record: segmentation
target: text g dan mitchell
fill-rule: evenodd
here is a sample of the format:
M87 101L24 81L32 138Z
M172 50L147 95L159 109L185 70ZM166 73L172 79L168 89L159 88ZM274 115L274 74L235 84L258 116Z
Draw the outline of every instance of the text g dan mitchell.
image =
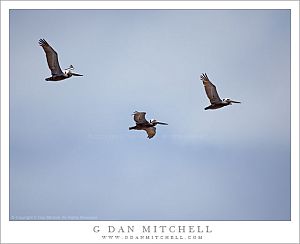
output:
M124 233L125 234L190 234L211 233L212 229L208 225L204 226L196 225L169 225L171 226L165 225L146 225L138 226L132 225L128 226L116 225L111 225L105 226L95 225L93 228L93 232L98 233L112 233L116 234L116 233L120 234Z

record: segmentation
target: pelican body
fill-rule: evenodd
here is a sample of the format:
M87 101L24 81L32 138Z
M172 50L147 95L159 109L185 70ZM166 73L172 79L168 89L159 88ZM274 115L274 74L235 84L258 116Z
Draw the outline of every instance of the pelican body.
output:
M58 55L56 51L43 39L40 39L39 41L39 45L42 47L45 52L49 69L51 70L51 74L52 76L45 79L47 81L60 81L71 77L72 76L84 76L73 72L74 68L72 64L68 67L70 68L64 69L64 71L61 70L58 60Z
M234 101L228 98L224 99L221 100L217 92L216 86L210 81L206 73L205 73L201 75L200 78L202 81L208 98L209 98L211 105L206 107L205 106L205 110L212 109L218 109L228 105L232 105L232 103L240 103L242 102Z
M158 124L165 125L169 125L166 123L160 122L154 119L149 121L149 123L145 118L146 112L140 112L136 111L132 114L134 117L134 119L136 123L136 126L130 127L129 126L129 130L145 130L148 136L147 138L151 139L151 138L155 136L156 132L156 130L155 126Z

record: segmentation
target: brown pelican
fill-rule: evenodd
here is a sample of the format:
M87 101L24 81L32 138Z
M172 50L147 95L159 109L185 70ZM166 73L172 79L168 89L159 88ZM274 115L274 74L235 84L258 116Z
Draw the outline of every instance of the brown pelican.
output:
M83 75L72 72L73 69L74 71L74 67L71 65L66 69L63 72L61 69L59 65L58 58L58 56L56 52L44 39L40 39L39 41L39 45L43 48L46 54L47 61L49 68L51 71L52 77L47 78L44 80L49 81L58 81L66 79L71 77L72 76L83 76Z
M129 126L129 130L133 130L131 129L138 130L144 130L147 132L148 136L149 139L153 137L156 133L156 128L154 127L158 124L164 125L168 125L167 123L159 122L155 120L154 119L149 122L145 119L146 112L140 112L136 111L131 115L134 115L134 119L136 123L136 126L130 127Z
M207 95L210 101L211 105L205 108L205 110L210 109L217 109L228 105L232 105L232 103L240 103L242 102L234 101L228 98L221 100L217 92L216 87L215 85L211 83L206 73L205 73L200 76L200 77L203 82L204 87Z

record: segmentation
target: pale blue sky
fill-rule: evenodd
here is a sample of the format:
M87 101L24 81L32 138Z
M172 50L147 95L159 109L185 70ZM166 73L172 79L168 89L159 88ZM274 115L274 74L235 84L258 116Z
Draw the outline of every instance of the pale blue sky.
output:
M284 10L11 10L10 15L10 217L20 219L30 216L51 217L55 219L80 216L101 220L290 220L290 10ZM65 68L73 63L75 71L85 76L71 78L59 83L50 83L43 80L50 75L43 49L37 44L40 38L46 39L58 53L61 67ZM214 111L203 111L209 104L199 77L205 71L217 88L222 99L227 97L243 102ZM166 126L157 126L157 135L149 141L144 131L129 131L127 127L135 125L131 115L134 110L146 111L148 120L154 118L170 124Z

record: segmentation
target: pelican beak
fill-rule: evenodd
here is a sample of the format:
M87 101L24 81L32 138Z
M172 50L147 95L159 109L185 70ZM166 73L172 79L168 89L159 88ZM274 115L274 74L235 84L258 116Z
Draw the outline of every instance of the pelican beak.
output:
M83 75L71 72L73 73L70 73L74 76L83 76Z
M242 102L236 101L232 101L232 100L229 102L236 103L240 103Z
M165 125L169 125L167 123L159 122L157 122L157 124Z

